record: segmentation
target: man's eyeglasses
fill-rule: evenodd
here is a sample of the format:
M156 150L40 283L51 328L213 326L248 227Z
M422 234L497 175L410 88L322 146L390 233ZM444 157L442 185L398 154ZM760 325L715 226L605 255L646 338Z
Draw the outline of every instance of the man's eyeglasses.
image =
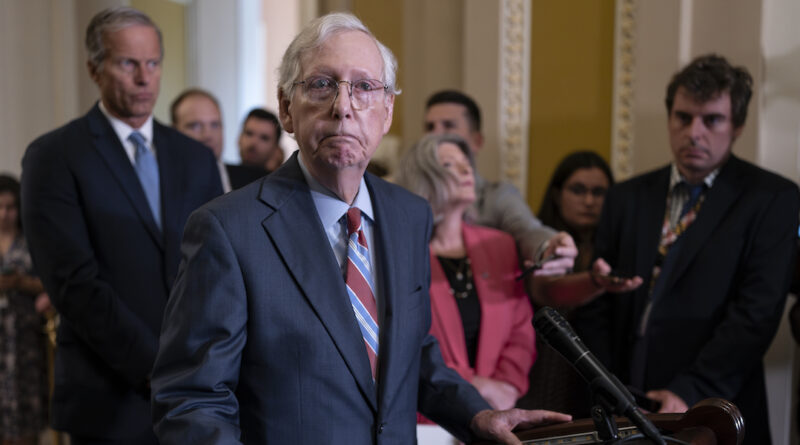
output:
M349 96L351 100L352 107L357 110L364 110L370 108L374 102L376 102L389 87L379 80L373 79L361 79L352 81L342 80L336 80L332 78L324 76L314 76L301 81L294 82L294 85L302 85L302 90L307 100L314 103L321 104L325 104L333 102L339 94L340 84L345 82L349 87Z
M607 187L599 187L589 188L582 184L571 184L565 188L574 195L583 197L589 194L596 198L600 198L605 196L607 192Z

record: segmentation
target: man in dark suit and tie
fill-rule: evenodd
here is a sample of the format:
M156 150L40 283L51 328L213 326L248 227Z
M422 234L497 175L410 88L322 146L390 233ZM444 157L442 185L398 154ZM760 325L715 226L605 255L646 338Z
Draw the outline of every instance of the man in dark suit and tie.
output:
M364 171L393 118L396 62L390 50L378 42L357 18L347 14L331 14L311 22L291 43L282 60L278 93L282 125L297 138L300 150L277 171L196 211L188 221L182 246L184 257L167 309L153 376L154 427L162 444L206 443L415 444L417 410L463 439L487 435L507 443L520 443L509 430L518 424L564 420L570 417L545 411L492 411L473 387L444 365L436 340L430 336L429 264L427 247L432 227L432 215L425 201Z
M577 314L576 326L590 347L623 381L646 392L647 396L661 402L661 412L681 412L700 400L711 397L727 398L738 406L745 419L745 444L769 444L770 438L762 358L774 336L783 311L795 254L798 222L798 189L794 183L734 156L730 148L743 129L753 81L745 68L731 66L723 57L712 55L698 57L673 77L666 94L667 121L673 158L671 165L621 183L609 191L596 237L596 255L603 257L622 274L642 277L645 284L630 293L602 296Z
M223 146L223 124L221 111L218 100L209 92L198 88L190 88L179 94L173 101L170 107L171 121L173 127L190 137L203 143L211 149L216 159L223 189L225 193L248 184L264 176L267 172L261 167L256 168L243 165L224 164L222 160Z
M213 154L205 146L153 120L152 111L158 94L163 51L160 31L145 14L130 8L113 8L98 12L87 28L88 72L99 88L101 100L84 116L33 141L23 157L23 224L35 265L60 315L51 418L53 427L71 433L72 444L156 444L150 413L150 374L156 353L164 308L179 265L180 238L189 213L222 192Z

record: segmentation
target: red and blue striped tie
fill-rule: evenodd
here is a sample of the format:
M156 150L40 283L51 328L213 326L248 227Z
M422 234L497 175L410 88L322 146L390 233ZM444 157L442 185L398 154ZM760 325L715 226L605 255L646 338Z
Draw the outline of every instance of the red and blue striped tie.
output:
M379 340L379 333L376 301L374 295L372 273L370 267L369 254L367 242L361 226L361 211L356 207L351 207L347 213L348 243L347 257L346 285L351 304L364 339L371 367L373 379L376 378L377 363Z

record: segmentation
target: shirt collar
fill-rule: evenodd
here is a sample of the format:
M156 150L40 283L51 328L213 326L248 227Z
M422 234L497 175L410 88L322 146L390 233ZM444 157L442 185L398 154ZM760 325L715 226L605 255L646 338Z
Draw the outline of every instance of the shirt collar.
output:
M683 183L688 183L682 175L677 167L677 165L673 162L671 165L669 188L670 191L673 191L678 184ZM706 176L703 181L708 189L712 187L715 180L719 173L720 169L719 167Z
M136 129L112 115L110 113L104 105L101 99L99 102L99 107L102 113L106 116L115 132L124 145L132 132L137 131L142 134L148 144L152 146L153 145L153 116L151 112L144 124L140 128Z
M297 158L304 177L311 191L312 198L322 223L326 228L338 223L350 207L358 207L363 215L367 216L369 220L374 222L373 211L371 201L364 177L360 179L359 189L352 206L343 201L331 191L324 186L311 175L304 163L302 159L302 154L298 154Z

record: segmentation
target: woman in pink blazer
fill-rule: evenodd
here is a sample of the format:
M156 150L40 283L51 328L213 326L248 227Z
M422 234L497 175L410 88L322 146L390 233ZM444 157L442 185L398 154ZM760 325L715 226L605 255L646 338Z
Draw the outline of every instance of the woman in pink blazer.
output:
M445 362L476 387L483 397L496 409L511 409L519 397L527 392L528 373L536 357L534 332L531 322L533 312L522 282L515 280L520 273L516 246L511 236L496 230L467 223L463 220L476 198L471 154L465 142L456 136L431 136L423 137L403 158L398 182L429 201L434 212L434 233L430 244L432 325L431 332L439 341Z

